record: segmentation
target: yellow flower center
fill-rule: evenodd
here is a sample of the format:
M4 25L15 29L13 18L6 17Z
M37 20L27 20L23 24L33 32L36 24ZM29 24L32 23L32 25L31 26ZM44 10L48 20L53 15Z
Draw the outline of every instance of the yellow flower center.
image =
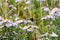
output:
M30 28L27 29L32 30L31 26Z

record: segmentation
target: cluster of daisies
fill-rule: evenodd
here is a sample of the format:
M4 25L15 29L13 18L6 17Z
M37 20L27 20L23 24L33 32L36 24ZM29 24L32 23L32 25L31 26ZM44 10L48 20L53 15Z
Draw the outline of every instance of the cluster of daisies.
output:
M7 20L3 19L0 15L0 28L8 27L6 28L13 27L17 27L15 28L20 27L20 29L25 30L32 32L33 32L35 28L37 28L39 27L34 25L34 24L35 23L30 20L24 20L26 19L22 20L19 20L18 16L16 19L15 17L15 21L13 21L6 19ZM22 27L21 25L22 23ZM29 25L26 25L27 24Z
M54 22L51 22L59 18L60 16L60 8L54 7L56 8L50 9L47 7L42 7L42 9L44 12L48 12L48 14L40 19L43 20L47 20L51 19L53 20L49 23L51 24ZM54 32L51 33L51 34L47 32L46 33L41 35L41 37L44 37L50 35L48 36L54 37L58 37L58 35ZM54 27L55 27L55 26L54 25ZM48 39L48 38L47 37L47 39Z
M44 6L43 10L49 12L49 14L44 17L41 18L41 20L47 19L51 19L54 20L58 18L59 18L60 14L60 8L53 8L51 11L49 8L45 7Z
M46 33L41 35L41 39L43 40L47 39L45 40L51 40L46 36L54 37L52 38L56 37L55 38L59 36L55 33L53 31L51 34L47 32ZM47 38L44 38L45 37Z

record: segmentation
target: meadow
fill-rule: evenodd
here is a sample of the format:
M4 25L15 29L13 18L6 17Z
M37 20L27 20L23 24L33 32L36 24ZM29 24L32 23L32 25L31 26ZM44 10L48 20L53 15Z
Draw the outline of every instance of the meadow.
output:
M0 0L0 40L60 40L60 0Z

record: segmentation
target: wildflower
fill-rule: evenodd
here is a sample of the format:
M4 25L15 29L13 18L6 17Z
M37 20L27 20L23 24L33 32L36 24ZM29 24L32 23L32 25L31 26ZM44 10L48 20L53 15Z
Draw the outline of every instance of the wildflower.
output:
M48 15L40 19L42 20L46 19L50 19L55 20L55 16L53 15Z
M49 35L52 37L58 37L58 35L53 32L51 32L53 33Z
M25 26L21 29L23 30L27 30L29 32L33 32L34 30L34 28L39 28L37 26L29 25L30 26Z
M50 12L50 9L47 7L43 7L43 9L42 7L43 11Z
M12 18L12 16L9 17Z
M49 15L46 16L42 18L41 19L41 20L53 18L53 16Z
M49 33L47 32L43 35L47 36Z
M48 36L49 33L47 31L46 33L41 35L41 37Z
M29 32L33 32L34 30L34 28L30 26L29 27L27 30Z
M58 8L54 8L48 13L50 14L40 19L42 20L45 19L50 19L55 20L56 18L56 17L60 16L60 12L59 14L60 9Z
M51 12L49 14L53 16L52 20L53 18L54 20L60 16L60 9L58 8L53 8Z
M15 22L26 24L28 23L28 20L19 20Z
M5 24L6 27L9 27L14 26L10 23Z
M31 20L27 20L27 22L31 23Z
M53 15L51 15L51 19L54 20L57 18Z
M48 15L47 14L46 19L54 18L50 15Z
M51 21L50 24L53 24L53 21Z
M19 23L22 23L24 21L22 20L19 20L15 22Z
M12 24L12 21L8 20L4 20L5 26L8 27L14 26Z
M0 21L0 25L4 24L3 23L3 21Z
M30 20L27 20L28 23L34 24L35 23Z
M11 23L13 21L11 21L7 19L2 22L8 23Z
M21 29L23 30L27 30L29 27L30 26L25 26Z
M27 29L28 32L33 32L34 30L34 29L30 27L30 28Z
M27 24L27 20L22 21L25 23L23 24Z
M12 23L13 26L16 26L20 23L17 22Z
M60 12L57 12L56 15L57 16L59 17L60 16Z
M46 18L46 17L42 17L41 20L47 19Z
M33 25L29 25L29 29L28 27L27 31L32 32L34 31L34 28L40 28L38 27Z
M18 17L16 17L15 20L16 21L20 18Z
M55 12L60 11L60 9L58 8L53 8L49 14L52 15L56 14L55 13Z
M30 4L32 2L29 0L26 2L26 4Z

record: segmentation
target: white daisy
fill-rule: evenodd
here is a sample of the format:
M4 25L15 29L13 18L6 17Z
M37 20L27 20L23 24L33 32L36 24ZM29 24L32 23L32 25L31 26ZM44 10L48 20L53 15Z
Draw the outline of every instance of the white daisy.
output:
M32 2L29 0L26 2L26 4L30 4Z
M43 7L43 10L47 12L50 12L50 9L47 7Z
M25 26L21 29L23 30L27 30L30 26Z
M30 26L29 27L27 30L29 32L33 32L34 30L34 28Z
M58 37L58 35L53 32L51 32L53 33L49 35L52 37Z
M16 21L20 18L18 17L16 17L15 20Z

